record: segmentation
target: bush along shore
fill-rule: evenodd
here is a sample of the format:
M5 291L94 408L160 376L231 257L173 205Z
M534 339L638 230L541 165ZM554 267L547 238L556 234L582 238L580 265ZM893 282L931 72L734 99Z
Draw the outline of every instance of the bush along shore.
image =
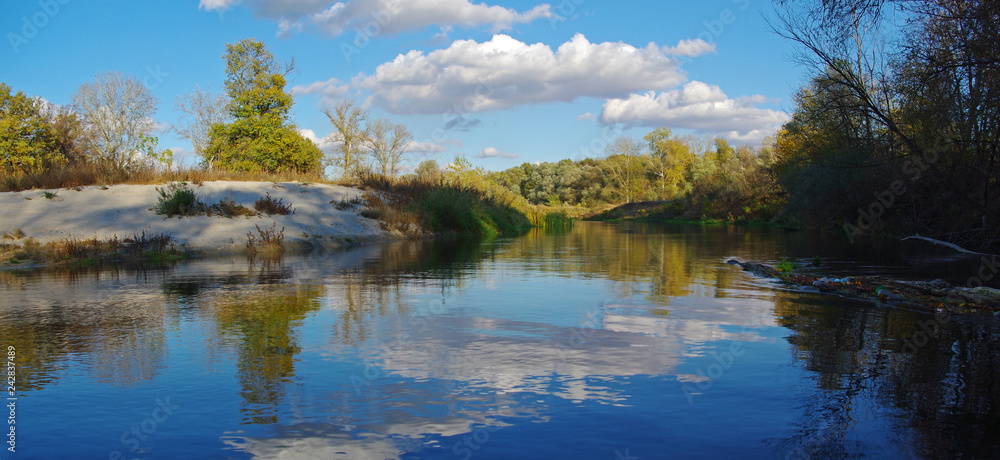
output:
M169 235L140 233L122 238L115 236L109 239L91 238L87 239L73 238L42 243L32 238L24 238L20 231L12 233L4 233L0 248L0 267L12 269L28 269L48 266L61 267L92 267L113 264L143 264L160 265L175 262L187 258L191 255L178 247Z
M254 256L279 255L285 252L315 248L333 248L400 237L379 229L379 224L362 216L361 191L354 188L311 182L267 182L219 181L190 184L178 182L156 185L89 186L50 190L33 190L0 193L0 214L6 217L0 224L0 268L19 270L47 266L95 266L122 263L162 263L201 255L243 253Z
M727 263L740 266L743 270L764 278L776 278L782 282L801 287L807 290L874 302L880 306L905 308L937 313L965 313L988 314L1000 316L1000 290L982 286L973 288L954 286L943 280L923 281L910 281L898 280L880 276L866 276L843 278L833 278L797 273L791 263L783 262L774 266L750 262L742 262L732 259Z
M70 189L11 192L0 195L0 210L14 217L0 226L0 269L23 269L50 266L66 267L95 266L123 263L161 263L214 253L243 253L252 257L281 255L286 252L321 247L340 247L396 238L459 237L489 238L520 235L535 227L557 230L571 228L573 220L561 211L545 212L485 180L391 180L374 175L362 181L360 189L312 182L172 182L161 185L129 185L76 187ZM480 174L472 173L469 178L481 179Z

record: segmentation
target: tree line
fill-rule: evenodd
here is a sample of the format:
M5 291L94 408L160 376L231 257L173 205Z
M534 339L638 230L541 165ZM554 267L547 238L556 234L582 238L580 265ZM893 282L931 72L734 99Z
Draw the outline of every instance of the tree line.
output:
M412 177L423 181L470 180L482 190L506 190L530 204L590 207L641 201L664 201L667 217L774 220L837 229L852 239L864 236L920 234L983 250L1000 245L1000 41L1000 3L982 0L775 0L776 14L773 30L800 45L799 59L813 71L809 83L797 92L791 120L761 146L733 146L723 139L677 135L664 126L639 139L621 135L606 148L603 157L521 165L497 173L473 168L461 157L442 168L433 159L420 163ZM371 120L366 109L347 99L324 110L333 128L329 139L338 148L325 157L316 145L300 135L288 116L293 101L284 84L295 63L282 64L258 40L248 39L226 47L226 94L218 95L198 89L179 98L177 107L182 116L170 129L190 141L200 155L203 168L231 171L322 173L324 167L337 167L344 181L356 183L369 174L396 179L414 137L406 126L383 119ZM137 169L171 164L171 152L158 150L152 119L158 102L136 78L111 71L78 88L70 108L54 108L0 84L0 172L6 179L75 164L87 164L123 175Z
M330 140L341 145L336 153L326 157L315 143L303 137L289 117L294 98L286 88L286 76L295 69L294 60L283 64L257 39L246 39L227 46L223 57L227 66L224 95L200 88L178 97L176 108L181 117L167 128L192 143L201 169L237 173L295 173L322 176L324 166L339 166L350 181L372 172L395 178L403 163L403 155L414 137L407 127L384 119L368 120L367 111L348 101L324 110L335 129ZM68 174L92 173L77 181L119 182L173 166L173 151L158 149L158 138L153 135L159 127L153 118L160 102L137 77L119 72L104 72L78 88L67 106L56 106L0 83L0 186L7 190L40 185L39 176L58 175L57 182Z

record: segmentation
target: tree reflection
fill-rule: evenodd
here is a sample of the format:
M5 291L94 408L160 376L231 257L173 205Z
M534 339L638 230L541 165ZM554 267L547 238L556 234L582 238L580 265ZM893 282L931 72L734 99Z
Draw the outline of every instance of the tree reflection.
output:
M860 304L847 304L841 299L780 292L775 305L780 324L795 332L789 340L807 369L818 374L819 400L812 404L802 423L803 431L784 441L782 449L804 456L823 457L848 455L853 447L845 441L851 429L868 414L856 414L875 402L895 414L884 422L900 437L914 437L912 444L918 456L933 458L989 458L1000 449L1000 351L996 347L1000 334L997 323L977 318L938 316L894 309L879 309ZM856 455L863 453L863 446L854 446Z
M294 375L295 356L300 352L295 330L309 314L318 310L323 292L321 288L313 286L271 286L269 290L259 286L250 288L243 286L237 291L226 292L210 300L220 335L236 336L240 340L237 358L237 375L243 400L243 423L258 424L276 423L278 406L284 394L284 386Z
M36 391L55 381L71 359L75 358L90 368L97 381L118 386L131 386L154 379L164 364L166 353L164 338L165 308L161 299L131 296L127 286L159 277L163 271L157 270L128 272L123 270L66 272L52 271L23 276L6 273L0 274L5 290L0 309L0 335L4 340L4 346L14 346L16 351L18 391Z

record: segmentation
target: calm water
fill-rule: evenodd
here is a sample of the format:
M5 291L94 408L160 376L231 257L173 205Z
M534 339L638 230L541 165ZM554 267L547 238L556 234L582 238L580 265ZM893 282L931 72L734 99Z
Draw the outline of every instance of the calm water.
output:
M532 233L524 237L487 243L400 242L269 262L207 259L158 270L22 274L0 273L0 345L16 350L16 454L0 451L0 458L351 458L511 459L516 458L674 459L705 458L895 458L994 457L1000 444L1000 322L992 318L940 317L792 290L748 275L724 262L730 258L770 261L786 256L807 262L819 256L825 271L836 273L890 273L906 277L944 277L956 283L975 277L981 261L901 251L897 247L845 246L807 234L745 228L584 223L563 234Z

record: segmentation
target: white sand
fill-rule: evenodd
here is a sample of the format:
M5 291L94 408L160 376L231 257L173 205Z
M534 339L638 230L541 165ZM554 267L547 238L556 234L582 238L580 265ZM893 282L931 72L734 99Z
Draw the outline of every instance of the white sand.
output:
M353 188L323 184L217 181L200 185L188 184L202 202L211 204L230 199L251 209L255 201L267 193L291 206L295 213L288 215L225 218L218 216L176 217L170 218L155 214L153 210L160 196L154 185L116 185L104 190L97 186L89 186L78 190L67 189L47 190L56 193L56 198L46 199L43 190L0 193L0 231L10 234L19 229L29 238L34 238L42 243L71 237L108 239L116 235L121 238L140 233L170 235L176 243L190 250L208 252L230 252L244 249L248 231L257 234L256 225L265 230L276 223L277 229L283 228L287 248L320 247L335 247L343 244L392 238L392 234L380 229L378 222L361 216L359 206L339 211L334 204L359 196L361 191Z

